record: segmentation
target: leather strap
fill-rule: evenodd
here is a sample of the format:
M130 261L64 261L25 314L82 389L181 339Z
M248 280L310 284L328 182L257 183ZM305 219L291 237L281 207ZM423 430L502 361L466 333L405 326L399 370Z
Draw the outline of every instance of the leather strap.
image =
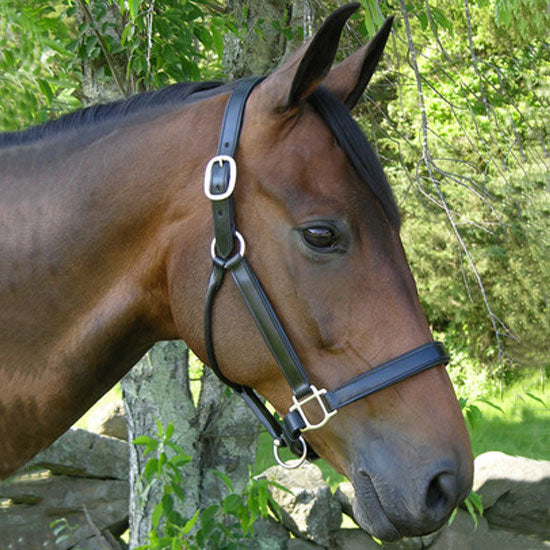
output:
M244 258L231 269L231 273L236 284L239 289L250 312L267 345L296 397L301 398L310 393L310 383L306 373L292 345L262 287L247 261Z
M249 265L238 250L234 254L236 230L233 193L219 201L216 196L223 196L230 187L232 177L237 177L231 171L236 169L226 157L234 158L237 148L247 99L254 88L262 79L257 77L238 81L226 106L218 147L217 156L221 161L212 162L205 181L205 190L209 193L212 203L215 241L213 265L207 289L205 308L204 328L206 349L210 366L217 376L241 396L273 438L288 446L298 455L302 449L298 440L290 437L285 428L268 410L253 389L233 382L223 375L216 359L213 342L212 321L214 299L223 282L225 272L230 271L267 345L296 395L303 396L309 392L309 383L304 370L264 291ZM308 458L313 459L318 456L310 452Z
M253 77L239 81L233 90L226 106L218 145L217 156L234 158L239 140L246 102L254 87L261 82L262 78ZM219 200L212 200L212 209L214 224L214 234L216 241L216 252L219 257L226 259L231 255L235 244L235 226L234 199L232 193L227 199ZM236 173L231 174L232 167L229 162L217 163L212 164L210 181L205 183L205 188L208 184L211 196L222 195L228 188L231 176L236 178ZM232 169L236 172L236 166Z
M386 362L356 377L337 388L324 394L324 400L328 410L333 411L345 406L395 384L409 377L436 366L449 363L449 357L446 352L444 346L441 342L430 342ZM295 410L285 416L284 422L289 433L293 437L306 427L304 420L299 411Z

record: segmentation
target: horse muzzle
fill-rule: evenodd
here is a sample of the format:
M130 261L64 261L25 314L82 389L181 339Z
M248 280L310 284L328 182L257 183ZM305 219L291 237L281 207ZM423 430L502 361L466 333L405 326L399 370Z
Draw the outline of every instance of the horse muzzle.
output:
M396 540L400 538L426 535L439 529L448 519L453 511L469 494L472 482L472 471L467 465L462 466L455 456L438 457L436 452L424 454L436 458L426 459L411 462L410 457L404 457L387 446L386 440L386 450L378 449L362 455L353 463L351 477L355 492L353 507L355 518L359 525L373 536L386 541Z

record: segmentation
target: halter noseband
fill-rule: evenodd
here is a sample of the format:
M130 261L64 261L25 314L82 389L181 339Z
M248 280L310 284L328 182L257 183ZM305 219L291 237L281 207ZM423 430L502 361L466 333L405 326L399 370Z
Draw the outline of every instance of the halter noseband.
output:
M275 459L284 467L293 468L301 465L306 458L314 459L318 456L308 447L300 432L321 428L337 413L338 409L432 367L448 363L449 359L441 342L430 342L382 364L350 380L334 390L318 389L312 385L264 290L245 257L245 239L236 229L233 193L237 179L237 169L234 157L238 144L246 102L253 89L262 79L252 78L238 81L226 106L218 147L218 154L207 164L204 182L204 192L212 204L214 232L211 248L213 263L206 296L204 326L206 350L210 366L219 378L241 396L273 438ZM216 360L213 343L212 328L212 314L214 299L228 270L231 274L262 336L293 392L293 404L281 423L275 418L252 388L232 382L223 375ZM316 402L324 416L319 423L311 423L302 407L309 402ZM288 446L300 459L284 463L278 456L278 448Z

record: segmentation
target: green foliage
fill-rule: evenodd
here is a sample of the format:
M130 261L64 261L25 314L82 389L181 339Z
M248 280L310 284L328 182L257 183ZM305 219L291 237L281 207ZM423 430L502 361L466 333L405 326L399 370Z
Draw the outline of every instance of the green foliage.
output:
M503 27L518 33L523 39L530 40L535 37L547 38L548 27L550 26L550 13L547 0L494 0L494 12L495 22L499 27Z
M83 80L82 67L84 63L93 69L96 79L116 82L120 94L127 95L181 81L220 78L222 71L220 62L224 47L224 35L237 29L229 16L218 11L217 5L201 0L158 0L154 2L114 0L77 1L69 0L4 0L0 6L0 131L16 130L27 124L38 124L81 106Z
M258 518L267 517L271 510L280 515L278 506L271 496L269 489L270 485L286 491L282 486L266 479L255 479L251 477L243 493L236 493L230 478L221 472L215 471L211 472L225 485L227 494L222 501L198 510L190 517L184 517L181 511L186 498L180 469L192 459L180 447L171 440L174 429L172 423L165 430L157 421L158 432L156 438L141 436L135 439L133 443L144 447L144 455L151 455L141 475L142 490L144 495L148 494L152 486L158 484L161 488L161 496L152 514L152 527L147 545L141 546L139 550L190 549L188 550L222 549L231 550L245 547L243 543L253 535L253 525Z
M548 339L540 336L550 334L549 296L550 280L549 154L550 116L548 93L550 50L545 31L531 34L529 42L518 32L497 26L491 1L482 1L466 4L459 0L445 3L407 3L412 38L417 50L418 75L404 59L409 59L406 44L397 42L387 72L377 74L370 92L380 96L363 120L368 136L373 134L402 208L404 221L402 235L424 310L437 331L450 332L450 339L461 343L460 352L477 361L479 368L487 368L491 378L502 383L513 381L516 364L540 365L548 361ZM421 89L426 125L422 128L419 91ZM536 23L534 14L522 12L522 19Z
M547 459L550 453L550 399L542 384L544 377L539 370L527 374L521 379L505 387L502 394L485 394L485 399L467 400L478 408L479 412L473 422L467 418L473 452L476 456L486 451L497 450L512 455L518 455L536 459Z
M230 24L225 16L217 12L213 5L203 0L158 0L154 2L134 0L130 2L124 0L96 1L90 7L91 18L84 19L78 30L87 36L85 41L80 43L78 54L82 59L97 59L100 65L110 65L105 50L112 56L122 56L125 73L125 79L130 86L127 92L133 92L160 87L176 82L219 76L221 72L219 61L223 53L223 35L230 29Z
M78 70L72 62L73 56L71 49L71 31L66 22L65 4L61 2L10 0L3 0L0 5L0 130L15 130L25 123L37 123L44 122L53 115L73 109L79 105L77 93L80 82Z
M474 524L474 528L477 528L478 522L478 516L483 516L484 510L481 495L474 491L471 491L468 497L467 497L462 505L466 509L470 516ZM448 521L448 525L452 524L456 517L457 511L458 513L458 508L455 508L452 513Z
M55 544L61 546L61 545L65 546L70 543L76 530L78 529L78 525L71 525L65 517L52 521L49 525L55 538Z

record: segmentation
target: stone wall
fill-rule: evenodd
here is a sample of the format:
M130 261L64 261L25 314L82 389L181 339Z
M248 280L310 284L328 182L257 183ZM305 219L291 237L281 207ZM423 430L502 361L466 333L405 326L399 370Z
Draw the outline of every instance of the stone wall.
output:
M39 454L11 479L0 483L0 550L123 550L126 546L118 537L128 529L129 475L128 461L129 451L122 409L118 404L107 410L102 411L99 418L92 419L95 429L104 433L100 434L78 429L70 429L51 446ZM50 524L59 519L57 529L64 529L55 533ZM56 541L63 535L68 535L62 542Z
M519 550L550 550L550 462L508 456L499 452L490 452L477 457L474 488L481 496L485 509L484 517L477 517L477 527L466 510L459 510L453 522L435 533L425 537L411 538L392 543L385 543L381 546L359 528L351 526L341 528L342 515L347 516L347 523L353 525L352 499L353 489L350 483L341 484L334 496L323 480L319 469L313 464L304 465L300 470L289 471L277 466L266 471L263 475L290 489L293 495L274 489L272 495L281 507L283 524L296 537L269 548L280 550L378 550L382 548L392 550Z
M50 447L35 457L18 475L0 485L0 550L67 550L71 548L82 550L117 550L125 547L118 537L127 529L129 484L128 479L128 442L78 429L70 429ZM64 532L68 537L60 543L56 543L56 536L50 526L52 522L61 519L67 522Z
M282 525L272 519L258 521L250 548L256 550L417 550L428 549L434 550L550 550L550 462L537 461L492 451L476 458L475 490L481 495L485 510L484 516L477 519L477 528L466 510L460 510L452 524L431 535L379 545L354 524L351 504L353 489L349 483L342 484L334 494L323 480L320 470L313 464L306 464L297 470L286 470L280 467L274 467L261 474L291 490L292 494L276 489L271 493L282 509ZM0 550L121 550L126 547L119 537L128 527L128 443L120 439L73 428L39 455L16 477L0 485ZM50 523L63 517L72 528L64 531L71 536L58 544ZM103 430L121 437L126 436L120 421L103 422Z

